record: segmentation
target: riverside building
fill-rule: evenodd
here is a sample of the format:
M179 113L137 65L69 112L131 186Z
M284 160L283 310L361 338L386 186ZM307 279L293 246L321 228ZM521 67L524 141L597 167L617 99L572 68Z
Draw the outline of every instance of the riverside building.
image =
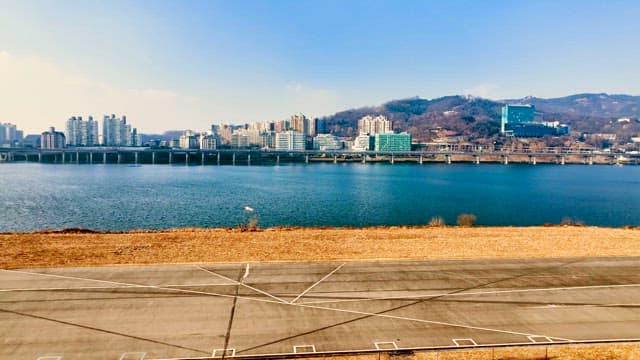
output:
M131 125L127 123L127 119L125 115L118 119L113 113L111 116L105 115L103 118L103 132L102 136L103 140L102 142L104 146L140 146L140 138L137 134L137 129L132 129Z
M293 131L288 131L284 132L275 134L275 150L282 151L304 151L306 148L306 136L301 133Z
M388 120L385 116L379 115L377 116L367 115L358 120L358 130L360 134L368 134L373 135L377 134L390 133L392 132L392 122Z
M411 149L412 135L405 132L396 134L395 133L377 134L375 136L375 140L374 147L375 151L383 152L394 151L410 151Z
M67 120L65 132L66 140L66 144L69 146L94 146L99 145L98 125L97 121L94 121L92 116L88 116L88 120L84 121L82 116L73 116Z
M41 141L40 147L43 149L60 149L65 147L66 143L66 139L64 133L56 131L54 127L50 127L49 131L41 133L40 141Z

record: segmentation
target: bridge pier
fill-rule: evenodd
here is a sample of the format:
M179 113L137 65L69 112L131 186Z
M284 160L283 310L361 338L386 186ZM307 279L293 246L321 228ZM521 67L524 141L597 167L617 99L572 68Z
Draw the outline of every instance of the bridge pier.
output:
M221 157L219 151L217 154L217 164L219 167L220 163L220 159Z
M42 161L42 156L41 152L38 152L38 162L41 163Z
M156 152L152 152L152 165L155 165L156 161Z
M62 151L62 164L65 164L65 153L66 152Z
M333 159L333 163L336 164L337 164L337 155L334 155Z
M203 152L201 152L201 165L204 166L205 164L205 153Z
M185 166L188 166L189 164L189 152L187 152L189 151L185 152Z
M173 164L173 152L174 151L170 150L169 155L169 164Z
M420 155L419 158L419 164L423 164L423 155Z
M474 155L474 164L480 164L480 156L478 155Z
M119 152L117 152L117 164L121 164L122 160L122 154Z
M366 155L363 155L362 158L362 162L361 160L362 164L366 164Z
M276 165L279 165L280 163L280 155L277 155L276 160Z
M139 154L140 153L136 152L134 154L134 161L136 165L138 164L139 160Z
M587 161L588 165L593 165L593 157L589 156L591 157L588 157Z
M448 155L445 155L445 160L446 164L450 164L452 163L451 159L451 155L450 154L446 154Z
M537 164L537 158L534 156L529 156L530 164L535 165Z
M504 165L508 165L509 161L508 160L508 155L503 155L503 163Z
M235 166L236 164L236 154L234 151L232 158L232 165Z
M89 152L89 163L92 164L93 164L93 152Z
M251 166L251 155L249 152L247 160L247 165L250 166Z
M309 162L309 155L305 155L305 163L308 164Z
M394 156L392 153L391 156L390 163L393 164L394 164Z
M560 156L559 159L559 164L561 165L565 165L565 158L564 156Z
M105 152L101 155L103 155L102 161L104 165L105 164L107 163L107 152Z
M75 156L76 156L75 160L76 164L79 164L79 152L76 152Z

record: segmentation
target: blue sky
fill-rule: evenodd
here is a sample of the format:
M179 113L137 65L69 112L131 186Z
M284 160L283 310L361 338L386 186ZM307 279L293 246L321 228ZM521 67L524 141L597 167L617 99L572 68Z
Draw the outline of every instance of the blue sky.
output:
M323 1L182 1L0 0L0 122L11 122L30 132L39 132L51 125L61 127L70 115L127 114L130 121L144 133L174 129L206 130L212 123L236 123L282 119L297 111L318 117L349 108L382 103L393 99L417 96L429 98L455 94L470 94L496 99L528 96L553 97L582 92L602 92L640 95L640 1Z

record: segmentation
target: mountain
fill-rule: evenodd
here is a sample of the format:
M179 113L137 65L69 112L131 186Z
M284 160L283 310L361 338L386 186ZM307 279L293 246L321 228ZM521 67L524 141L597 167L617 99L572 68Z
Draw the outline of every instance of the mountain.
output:
M504 104L531 104L535 106L540 119L547 121L558 121L569 125L574 133L615 133L624 139L640 132L640 124L637 120L640 116L640 96L620 95L610 95L604 94L578 94L565 97L546 99L534 97L528 97L521 99L494 100L465 96L447 96L429 100L418 97L391 101L376 107L365 107L343 111L323 118L329 131L336 136L357 136L357 120L366 115L383 115L393 121L395 131L406 131L412 133L415 139L421 141L431 141L440 137L463 136L471 140L492 138L498 134L500 125L501 109ZM618 118L631 118L630 122L618 122Z
M545 99L534 97L528 97L521 99L510 99L500 101L508 104L521 103L531 104L535 106L537 110L547 113L562 114L570 114L584 116L609 118L632 117L640 117L640 96L620 95L610 95L605 93L595 94L584 93L558 98Z
M431 139L435 137L459 135L463 135L472 138L489 137L496 134L499 130L502 103L480 98L459 96L447 96L430 100L416 97L408 99L394 100L377 107L366 107L339 112L333 115L323 118L327 128L332 134L339 136L357 136L357 123L360 118L366 115L383 115L393 121L394 131L406 131L412 133L416 139Z

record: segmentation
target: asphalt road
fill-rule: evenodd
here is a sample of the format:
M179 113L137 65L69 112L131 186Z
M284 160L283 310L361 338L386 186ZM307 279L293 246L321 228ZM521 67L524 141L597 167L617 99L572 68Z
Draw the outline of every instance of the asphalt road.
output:
M640 338L640 258L576 258L545 260L419 261L398 262L218 264L5 270L0 270L0 359L105 359L124 360L221 357L312 352L363 351L381 349L403 349L508 344L553 343Z

